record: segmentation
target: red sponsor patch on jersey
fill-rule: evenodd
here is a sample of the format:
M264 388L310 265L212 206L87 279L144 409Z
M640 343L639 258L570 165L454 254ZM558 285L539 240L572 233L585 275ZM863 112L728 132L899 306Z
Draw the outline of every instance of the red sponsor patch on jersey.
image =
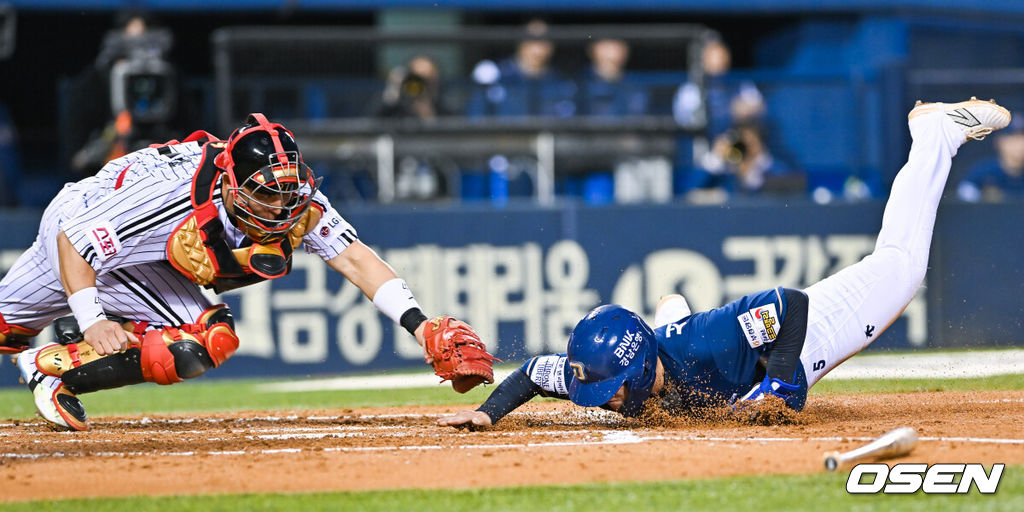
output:
M116 232L111 223L107 221L103 221L91 227L89 231L89 236L91 244L99 257L101 261L105 261L119 252L122 247Z
M109 232L106 228L93 229L93 234L99 244L100 249L103 255L108 257L114 255L117 251L114 240L112 238Z
M330 233L330 228L326 226L323 226L320 231L320 236L324 238L326 238Z

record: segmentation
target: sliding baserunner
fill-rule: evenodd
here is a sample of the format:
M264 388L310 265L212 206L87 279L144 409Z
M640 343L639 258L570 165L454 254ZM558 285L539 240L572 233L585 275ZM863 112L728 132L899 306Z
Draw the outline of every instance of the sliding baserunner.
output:
M1010 112L991 101L973 99L958 103L918 103L908 115L913 140L908 160L893 182L874 251L859 262L803 290L777 288L751 294L714 310L691 314L681 296L669 297L660 304L653 329L633 312L616 305L599 306L580 321L571 334L566 354L534 357L501 383L480 408L441 418L439 425L490 425L536 395L568 399L581 406L599 406L632 417L642 412L650 397L671 401L670 410L683 411L731 403L733 410L743 415L756 415L766 396L776 396L797 412L804 407L808 389L839 364L865 348L885 331L914 297L925 276L937 208L957 149L969 139L979 139L1009 124Z

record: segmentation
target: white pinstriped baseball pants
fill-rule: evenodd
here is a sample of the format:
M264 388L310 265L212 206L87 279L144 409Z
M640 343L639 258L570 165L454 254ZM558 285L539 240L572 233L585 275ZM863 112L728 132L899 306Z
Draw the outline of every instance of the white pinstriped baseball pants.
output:
M885 209L882 224L873 253L854 264L804 290L810 298L807 333L801 358L810 387L836 366L868 346L899 316L915 295L925 277L937 208L950 170L952 158L966 139L965 134L941 111L915 117L909 124L913 141L907 162L895 178Z
M45 209L40 225L39 234L31 247L19 257L0 283L0 312L8 323L32 329L42 329L57 318L71 314L66 295L60 280L56 241L60 223L81 206L84 194L77 184L68 184ZM175 326L192 322L211 304L197 286L165 262L143 264L116 269L97 276L99 299L105 312L138 321L146 321L156 326Z

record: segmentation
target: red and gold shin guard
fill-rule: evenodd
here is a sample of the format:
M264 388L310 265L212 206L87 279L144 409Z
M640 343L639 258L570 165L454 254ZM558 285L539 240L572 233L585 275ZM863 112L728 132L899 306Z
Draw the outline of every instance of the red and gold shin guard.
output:
M1 313L0 315L0 354L12 354L19 353L29 348L31 339L41 331L35 329L31 329L7 323Z

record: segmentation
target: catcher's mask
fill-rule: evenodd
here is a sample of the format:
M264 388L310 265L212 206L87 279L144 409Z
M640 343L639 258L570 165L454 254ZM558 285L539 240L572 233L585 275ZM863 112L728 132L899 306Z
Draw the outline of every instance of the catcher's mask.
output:
M244 126L235 130L228 138L226 149L216 157L215 164L225 171L231 203L228 211L248 237L260 244L277 242L285 238L294 224L303 217L322 181L303 163L293 134L280 124L269 122L263 114L255 113L249 115Z
M645 401L652 393L656 374L658 347L658 342L652 329L634 313L618 305L603 305L594 309L575 326L568 341L567 358L573 373L568 389L568 394L572 402L582 406L589 407L607 404L624 384L628 393L618 412L628 417L639 415Z

